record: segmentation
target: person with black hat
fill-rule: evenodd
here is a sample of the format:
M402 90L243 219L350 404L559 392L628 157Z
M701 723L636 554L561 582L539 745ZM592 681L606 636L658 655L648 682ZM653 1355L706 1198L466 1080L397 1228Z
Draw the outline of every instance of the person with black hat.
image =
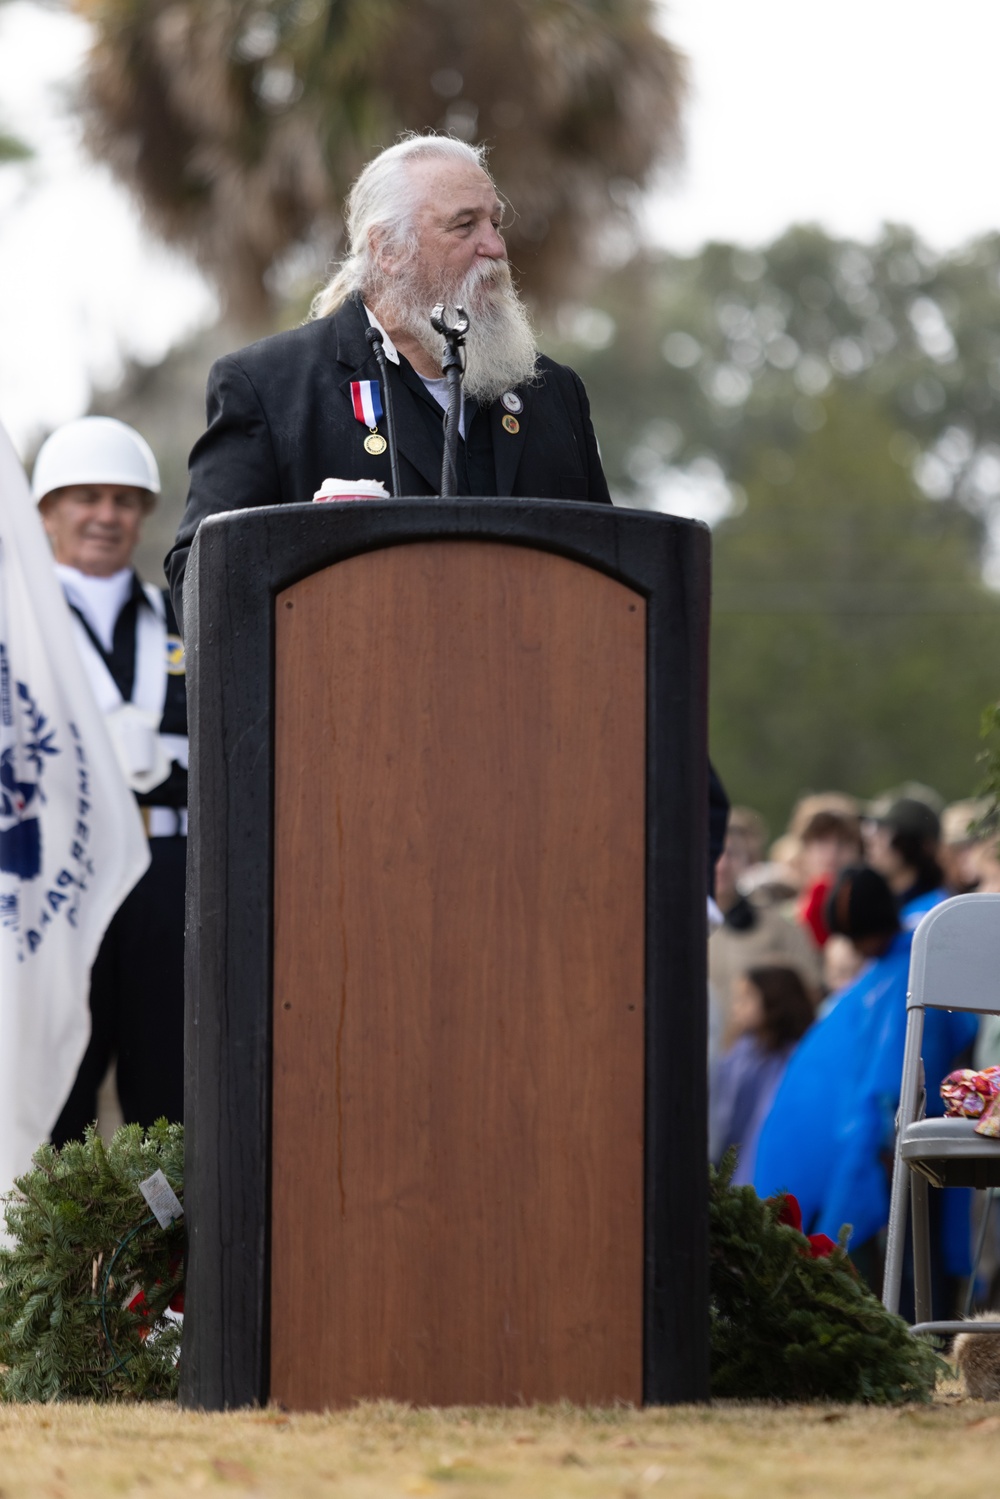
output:
M830 894L825 915L830 932L846 936L867 962L858 979L841 994L804 1038L792 1057L757 1142L753 1186L762 1197L787 1189L799 1197L805 1231L837 1237L843 1224L852 1224L852 1253L877 1291L881 1273L879 1236L887 1222L896 1112L899 1100L906 1018L906 999L912 931L904 924L888 881L872 867L853 866L842 873ZM975 1036L977 1016L930 1010L926 1016L923 1049L928 1082L928 1113L942 1112L936 1086ZM957 1213L948 1210L939 1241L938 1306L946 1308L945 1277L968 1273L969 1219L967 1200Z

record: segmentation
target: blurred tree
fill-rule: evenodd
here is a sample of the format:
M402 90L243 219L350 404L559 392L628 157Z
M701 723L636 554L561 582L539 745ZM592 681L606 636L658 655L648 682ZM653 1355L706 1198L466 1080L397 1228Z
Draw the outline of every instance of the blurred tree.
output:
M12 162L21 162L30 158L33 154L30 147L23 141L3 128L2 120L0 122L0 166ZM6 4L9 0L0 0L0 6Z
M949 256L935 256L907 229L891 226L871 245L833 239L815 228L794 228L759 252L717 243L690 257L644 254L608 275L592 305L564 306L554 353L571 361L586 379L609 479L623 503L701 515L717 523L713 683L713 752L734 799L756 805L779 827L798 791L833 784L865 795L914 776L958 797L977 783L977 730L982 704L997 697L998 595L982 585L982 566L1000 577L1000 235L990 235Z
M712 750L734 793L780 827L795 795L835 786L867 796L910 777L932 784L949 799L968 794L975 781L981 707L996 691L1000 643L1000 597L980 582L977 524L963 509L929 501L890 454L896 426L862 390L837 389L821 400L825 423L798 443L793 457L764 443L747 459L745 511L721 522L716 532L712 671Z
M96 32L82 98L89 146L135 193L154 232L190 251L220 288L230 314L252 324L270 317L290 264L314 277L338 245L340 201L362 163L403 129L435 128L490 143L496 181L517 209L507 240L527 293L542 303L566 292L571 272L632 226L635 202L654 169L677 155L685 68L680 55L654 27L655 0L381 0L73 0Z
M20 162L29 159L32 153L29 147L19 139L0 128L0 165L12 162Z
M892 415L892 456L932 498L959 505L985 523L1000 499L1000 235L990 235L949 256L934 256L907 228L888 227L872 245L840 240L800 226L759 252L715 243L693 257L641 255L607 277L593 306L563 308L558 349L582 371L590 392L611 483L628 503L671 507L687 487L716 488L725 504L724 480L741 485L751 458L766 441L778 452L791 452L825 420L821 396L838 384L854 389Z

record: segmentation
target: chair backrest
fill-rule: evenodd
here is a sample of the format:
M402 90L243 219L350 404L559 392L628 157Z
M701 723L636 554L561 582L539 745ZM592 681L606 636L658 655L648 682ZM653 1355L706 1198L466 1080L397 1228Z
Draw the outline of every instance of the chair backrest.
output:
M951 898L930 910L919 923L914 936L910 962L907 1007L929 1007L1000 1014L1000 894L971 894Z

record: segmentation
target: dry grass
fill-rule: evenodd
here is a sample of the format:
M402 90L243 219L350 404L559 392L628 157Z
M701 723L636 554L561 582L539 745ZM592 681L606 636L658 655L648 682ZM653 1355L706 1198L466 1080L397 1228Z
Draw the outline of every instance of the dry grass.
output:
M221 1415L188 1414L167 1406L98 1406L0 1407L0 1496L4 1499L93 1499L129 1494L144 1499L181 1495L342 1496L346 1499L422 1494L451 1499L491 1495L578 1499L655 1499L658 1494L674 1499L771 1499L804 1495L856 1499L980 1492L1000 1460L1000 1407L971 1403L947 1385L932 1406L887 1411L848 1407L775 1408L747 1405L653 1411L548 1409L438 1411L370 1404L330 1416L288 1416L272 1410Z

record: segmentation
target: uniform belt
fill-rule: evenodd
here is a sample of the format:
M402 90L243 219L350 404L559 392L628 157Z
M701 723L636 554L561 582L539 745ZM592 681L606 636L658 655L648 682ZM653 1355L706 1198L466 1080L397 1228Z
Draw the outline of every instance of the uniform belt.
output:
M186 807L179 808L160 806L141 805L139 809L141 814L147 838L176 837L186 837L188 832L188 811Z

